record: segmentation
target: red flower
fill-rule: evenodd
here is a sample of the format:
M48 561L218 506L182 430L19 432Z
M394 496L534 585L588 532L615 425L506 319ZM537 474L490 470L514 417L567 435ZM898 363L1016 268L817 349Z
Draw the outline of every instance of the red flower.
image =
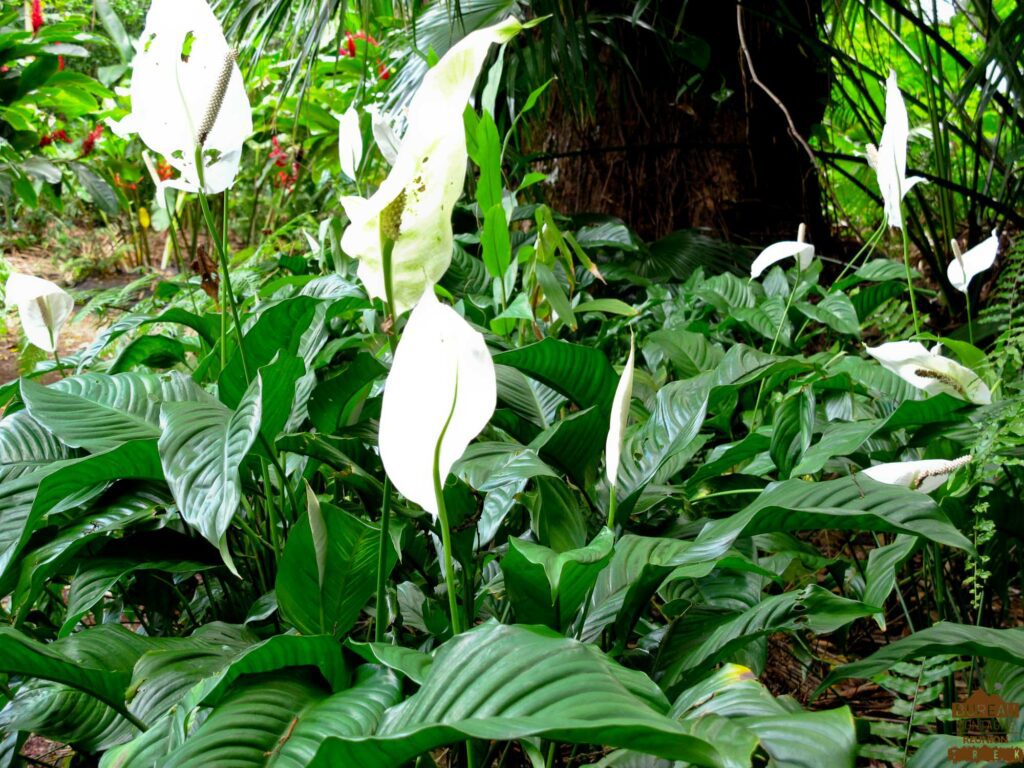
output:
M344 57L350 57L354 58L357 54L356 48L355 39L351 33L346 32L346 40L344 45L339 50L339 56Z
M133 182L127 182L123 181L119 173L115 173L114 179L115 185L123 189L133 191L137 191L137 183Z
M276 177L275 184L289 192L292 189L298 180L299 170L299 166L298 162L293 162L291 168L291 174L283 170L278 172Z
M85 157L91 154L94 149L96 141L100 138L103 132L104 128L102 124L98 124L89 133L83 141L82 146L82 152L81 157Z
M157 175L161 181L169 180L174 174L174 170L170 164L166 162L160 162L157 166Z
M385 62L379 62L378 67L378 75L381 80L386 80L390 79L391 73Z
M56 142L67 143L71 141L68 135L64 129L60 129L49 134L45 134L40 138L39 145L41 147L48 146Z
M360 30L353 35L351 32L346 32L344 45L339 49L339 56L353 58L357 56L356 40L361 40L375 47L379 45L375 38L364 31Z
M44 25L44 21L42 11L42 5L41 0L33 0L31 12L31 23L33 34L37 34L40 28Z
M286 167L289 155L286 151L282 149L276 136L272 138L272 149L269 156L271 160L273 160L276 166L282 168Z
M58 71L64 71L65 67L65 61L63 55L58 55Z

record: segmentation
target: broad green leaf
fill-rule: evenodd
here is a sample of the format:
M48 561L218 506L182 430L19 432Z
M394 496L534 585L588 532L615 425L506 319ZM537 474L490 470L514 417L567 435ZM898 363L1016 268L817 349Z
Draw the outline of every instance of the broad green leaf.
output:
M271 363L275 357L298 356L310 365L326 339L324 329L326 314L326 305L322 301L306 296L297 296L273 305L263 311L244 334L245 349L250 377L255 376L257 370ZM231 408L237 408L249 384L246 379L242 356L235 342L229 346L234 351L218 380L220 401ZM230 341L237 342L233 336Z
M506 365L517 369L566 396L583 409L597 405L604 414L609 414L617 382L617 376L605 356L599 350L548 338L535 344L495 355L494 359L495 365Z
M744 645L762 636L780 631L806 628L817 633L829 633L857 619L876 612L876 607L838 596L816 585L809 585L802 590L764 597L753 608L741 613L706 610L696 605L671 624L660 650L658 664L663 675L662 685L673 685L726 658Z
M864 577L864 589L862 601L867 604L884 608L887 599L897 585L897 569L915 550L920 541L915 537L899 534L891 544L874 548L869 552ZM883 632L886 628L885 613L883 609L873 617Z
M131 440L155 439L161 436L160 409L164 403L194 403L198 406L212 399L188 377L178 373L161 375L142 373L122 373L114 375L88 373L64 379L50 386L44 386L29 380L21 380L22 397L31 416L58 437L66 446L83 448L91 452L105 451Z
M713 369L722 358L724 354L720 345L711 343L704 334L684 330L666 329L649 334L643 345L645 355L649 361L656 365L660 356L666 358L681 378L690 378Z
M191 737L157 764L163 768L204 768L208 766L257 765L278 768L301 768L308 765L326 738L364 738L373 733L386 708L398 701L400 690L398 678L389 671L364 666L353 688L332 695L323 685L306 675L295 673L285 676L278 674L257 675L237 684Z
M322 543L324 572L322 580L318 569L317 546L309 519L305 518L291 529L279 569L275 589L282 616L300 631L307 634L320 633L341 637L354 625L363 609L375 592L380 534L379 528L355 517L332 505L322 504L321 510L324 526L322 534L327 539ZM398 556L389 541L387 572L394 566Z
M0 627L0 672L23 675L63 684L85 692L122 714L126 714L125 695L131 676L132 666L146 648L147 640L116 625L104 625L51 644L38 643L11 627Z
M852 301L843 292L831 292L822 301L815 305L804 302L797 302L795 307L807 317L817 321L840 333L858 337L860 333L860 320L856 309Z
M603 529L588 546L559 553L542 545L520 539L510 539L508 552L501 562L507 592L515 610L517 621L524 624L544 624L558 631L564 631L586 598L596 579L611 557L614 535L608 528Z
M173 574L195 573L209 568L209 564L174 560L144 562L123 558L103 558L91 560L76 573L70 584L67 609L65 620L58 633L58 637L68 636L85 614L92 610L115 585L128 575L139 571L156 570Z
M162 433L159 440L160 459L170 488L183 518L218 548L241 501L241 465L258 434L261 419L262 381L258 376L239 404L238 410L232 411L215 401L165 404L161 414Z
M868 678L890 669L893 664L907 660L942 655L955 655L974 656L1001 661L1020 666L1024 665L1024 628L995 629L977 626L952 623L943 621L884 646L867 658L837 667L822 682L817 690L816 696L838 681L853 678Z
M371 383L387 372L385 366L372 356L365 353L359 353L351 363L336 374L318 383L314 390L309 403L309 416L317 430L329 434L334 433L342 423L345 416L350 413L349 406L358 393L368 388Z
M929 496L902 487L882 484L865 477L854 476L819 482L807 482L797 479L776 484L764 492L751 504L729 517L708 523L683 558L686 564L695 564L718 557L739 537L774 531L795 531L821 528L910 534L971 552L974 547L952 524Z
M0 482L14 479L21 475L51 463L71 458L71 453L50 431L46 429L30 415L28 411L23 410L5 416L0 422Z
M0 485L0 577L5 576L13 558L29 538L45 515L56 509L74 507L98 495L110 481L130 478L158 480L163 477L153 440L128 442L108 451L79 459L53 463L37 471Z
M631 747L645 752L704 765L719 764L718 753L707 743L690 735L666 715L669 705L656 685L642 673L620 667L593 647L543 631L504 625L491 621L453 638L438 649L419 691L390 709L374 735L362 738L328 738L321 746L311 766L395 766L442 745L478 738L488 740L510 740L536 736L563 742Z

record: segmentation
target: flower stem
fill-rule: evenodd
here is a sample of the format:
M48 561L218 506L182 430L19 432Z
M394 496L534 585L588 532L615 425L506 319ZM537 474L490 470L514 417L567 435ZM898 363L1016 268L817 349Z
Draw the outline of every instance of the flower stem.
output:
M608 526L614 534L617 509L617 500L616 485L611 485L609 493L609 503Z
M198 196L203 216L218 255L222 280L227 303L230 307L238 344L244 374L247 383L251 381L242 328L237 306L231 286L226 248L227 231L218 234L204 189L205 185L202 161L202 148L197 146L195 160L199 181Z
M378 552L378 564L376 586L376 616L374 626L374 638L376 642L381 643L385 641L386 619L388 610L386 600L386 566L392 491L390 478L385 474L380 525L380 542Z
M909 237L905 226L901 228L903 240L903 250L905 270L910 298L910 302L916 335L920 335L920 322L916 305L916 300L911 271L909 252Z
M435 447L433 466L433 478L435 499L442 536L443 551L447 592L452 625L453 635L458 635L463 631L462 618L457 604L455 577L452 556L452 547L450 530L439 467L441 449L447 429L450 424L458 397L458 376L456 372L455 392L453 396L452 405L443 429Z

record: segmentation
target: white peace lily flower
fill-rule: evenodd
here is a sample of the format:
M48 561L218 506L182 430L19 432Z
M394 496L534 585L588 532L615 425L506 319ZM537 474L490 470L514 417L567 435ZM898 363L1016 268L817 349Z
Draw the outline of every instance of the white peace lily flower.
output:
M610 485L615 486L617 482L617 474L619 467L625 431L629 414L629 407L632 395L635 364L635 343L631 335L630 352L616 389L612 404L609 429L606 440L605 454L606 462L606 475Z
M947 393L976 404L991 404L991 393L986 384L970 369L938 353L939 346L930 351L920 342L901 341L885 343L878 347L866 347L866 351L886 368L913 386L931 394Z
M815 254L814 245L798 241L781 241L770 245L761 252L751 265L751 277L756 279L768 268L778 262L790 257L796 257L800 270L808 269Z
M956 257L948 266L947 271L948 280L954 287L962 292L966 293L970 282L976 276L992 267L998 254L999 244L999 238L998 231L994 229L991 236L965 253L960 254L958 245L955 240L951 243Z
M358 113L354 107L350 107L339 119L339 157L342 172L349 178L355 180L357 171L363 155L363 144Z
M132 113L118 124L116 133L137 132L144 143L181 172L180 178L161 182L161 186L194 192L199 190L199 175L195 166L196 148L202 146L204 192L214 195L230 187L237 175L243 144L252 132L251 109L233 50L229 48L219 22L205 0L153 0L142 36L136 45L131 86Z
M397 316L414 305L425 290L435 284L449 268L453 245L451 212L462 191L468 158L465 141L463 113L483 63L492 44L506 42L523 28L518 20L512 17L494 26L473 32L452 48L425 76L409 107L408 126L390 174L371 198L343 197L341 202L351 222L344 232L341 244L345 252L359 260L358 274L371 297L386 298L379 222L384 209L399 219L392 255L393 314Z
M442 484L453 465L489 421L496 407L496 372L483 337L450 307L439 302L430 286L425 292L410 316L385 384L379 428L379 450L385 469L395 486L403 495L436 517L438 513L434 490L433 473L436 460Z
M42 350L52 353L56 350L61 330L73 311L74 300L68 293L52 282L38 277L11 272L6 285L6 304L17 306L22 327L29 342Z
M886 85L886 119L879 146L868 145L867 152L869 163L875 171L883 201L885 215L890 226L902 229L901 201L910 189L918 183L926 181L922 177L906 177L906 159L908 138L910 133L908 116L904 101L898 87L895 71L891 70Z
M903 486L926 493L933 491L940 487L953 472L971 462L973 456L967 455L954 460L937 459L884 463L864 469L861 473L881 483Z
M401 142L395 131L393 122L383 115L375 105L370 105L367 110L371 117L371 126L374 139L382 155L390 167L397 161L399 147Z

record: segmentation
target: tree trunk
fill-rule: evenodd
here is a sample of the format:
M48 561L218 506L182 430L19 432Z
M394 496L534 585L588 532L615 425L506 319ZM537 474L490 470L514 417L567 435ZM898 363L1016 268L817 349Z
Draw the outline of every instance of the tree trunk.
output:
M555 175L550 197L554 207L567 212L594 212L619 216L648 240L683 228L704 228L729 239L762 243L774 238L794 238L800 221L807 222L815 242L828 236L821 210L821 191L814 166L804 148L790 135L786 113L750 77L737 32L737 5L719 0L691 0L682 12L682 36L676 36L674 49L662 50L652 42L652 32L633 26L622 45L636 74L610 48L598 49L590 60L600 63L601 71L587 72L599 83L593 112L582 116L571 114L565 100L554 97L537 154L546 161L541 167ZM815 40L821 7L812 0L743 0L743 34L758 77L784 105L798 134L806 139L823 117L829 86L827 74L802 38ZM587 2L588 10L607 12L622 2ZM691 88L687 83L696 74L701 75ZM702 71L692 64L705 59Z

